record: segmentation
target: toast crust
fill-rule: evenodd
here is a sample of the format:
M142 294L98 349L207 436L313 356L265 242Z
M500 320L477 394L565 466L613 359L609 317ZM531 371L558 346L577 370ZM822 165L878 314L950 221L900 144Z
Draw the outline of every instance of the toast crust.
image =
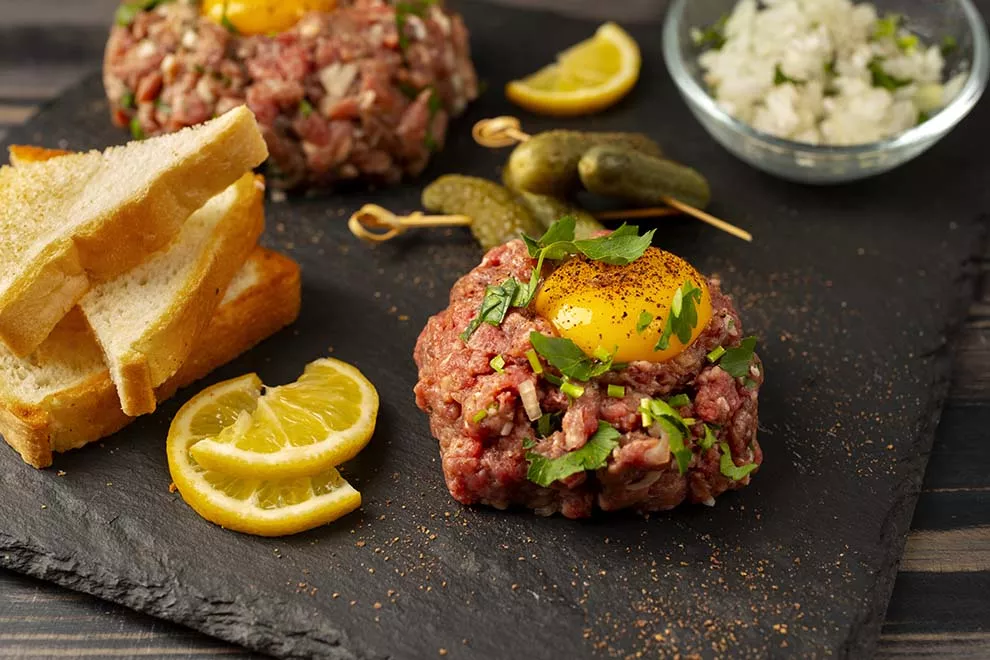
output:
M0 340L17 355L24 356L39 346L70 308L80 300L92 283L110 279L138 265L173 240L188 216L267 157L267 149L251 110L241 107L231 111L223 121L227 124L208 142L183 160L175 162L152 178L144 189L112 210L93 212L86 207L89 200L77 200L66 207L67 217L93 216L70 236L54 237L41 258L35 260L31 267L21 269L0 294ZM88 184L98 188L101 184L121 175L118 171L101 170ZM59 272L72 275L63 286L56 286L53 274ZM35 297L47 291L47 298Z
M243 268L258 272L254 283L231 299L224 300L189 357L179 370L156 390L157 401L161 402L173 396L177 390L191 384L250 349L297 318L300 307L300 277L298 265L289 258L257 246ZM35 406L0 396L0 433L27 463L37 468L50 467L54 452L64 452L96 441L121 429L135 419L124 414L108 369L102 369L80 383L50 396Z

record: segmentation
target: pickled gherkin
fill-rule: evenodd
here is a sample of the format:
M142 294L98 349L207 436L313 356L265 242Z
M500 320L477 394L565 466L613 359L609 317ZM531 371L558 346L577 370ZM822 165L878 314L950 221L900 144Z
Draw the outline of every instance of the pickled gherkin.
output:
M607 229L591 213L577 206L554 197L522 191L518 191L519 198L527 207L532 215L545 229L564 216L571 216L576 220L575 232L575 238L581 240L590 238L597 233Z
M629 149L611 146L600 146L590 150L581 157L578 168L581 181L588 191L646 206L665 203L665 198L671 197L698 209L706 208L711 200L710 186L704 176L689 167L664 159L646 155Z
M651 156L658 157L662 155L659 145L646 135L639 133L611 132L583 132L563 130L553 130L538 134L514 149L503 171L503 182L511 189L558 197L565 197L579 188L580 184L577 168L581 157L591 148L603 145L621 146Z
M421 204L432 213L461 214L472 217L471 230L483 249L487 250L517 238L523 233L532 236L540 236L544 231L539 222L534 219L527 207L520 202L511 191L495 183L481 178L458 175L444 175L423 189Z

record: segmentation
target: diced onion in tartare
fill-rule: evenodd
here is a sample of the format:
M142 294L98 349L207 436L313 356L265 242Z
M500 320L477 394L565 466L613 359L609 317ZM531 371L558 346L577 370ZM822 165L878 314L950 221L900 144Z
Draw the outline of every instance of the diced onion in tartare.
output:
M536 421L542 416L542 412L535 387L532 381L527 380L520 384L518 389L526 414L530 421Z

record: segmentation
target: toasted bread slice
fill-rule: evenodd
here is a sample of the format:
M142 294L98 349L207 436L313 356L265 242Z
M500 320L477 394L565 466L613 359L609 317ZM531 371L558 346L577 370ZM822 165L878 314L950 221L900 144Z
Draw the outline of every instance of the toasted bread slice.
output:
M133 420L122 412L118 397L100 348L80 310L76 308L60 322L49 338L29 358L18 358L0 346L0 433L28 464L39 468L51 465L53 452L62 452L83 446L115 432ZM159 402L241 354L294 320L298 315L300 303L300 269L291 259L258 246L236 275L209 325L183 366L167 381L156 389Z
M124 275L96 286L83 297L79 304L102 349L125 414L132 416L153 412L156 406L155 389L173 375L186 360L214 313L233 277L256 245L264 227L264 186L262 178L249 173L190 217L183 226L176 241Z
M0 169L0 286L0 339L14 354L25 355L35 349L95 282L109 280L137 266L173 240L189 216L267 157L267 149L252 113L243 106L201 126L100 152L72 155Z

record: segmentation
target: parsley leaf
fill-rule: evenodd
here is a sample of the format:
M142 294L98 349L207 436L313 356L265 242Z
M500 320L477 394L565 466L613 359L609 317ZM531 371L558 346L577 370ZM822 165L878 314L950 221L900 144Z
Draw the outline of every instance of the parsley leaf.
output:
M648 427L657 423L666 435L670 449L677 461L679 473L685 474L691 461L692 453L690 449L686 447L684 440L689 434L688 424L670 404L659 399L642 399L640 407L643 426Z
M721 369L725 371L735 378L740 378L748 375L750 367L752 361L757 340L755 336L744 338L738 347L727 349L718 363Z
M223 6L220 22L221 26L225 28L231 35L240 35L240 31L228 17L228 10L229 0L225 0Z
M715 435L707 424L704 425L705 434L703 438L699 443L703 450L708 450L716 444L717 440Z
M115 14L115 21L117 25L127 27L131 25L139 13L152 10L159 5L173 0L134 0L119 6Z
M625 265L641 257L651 243L656 230L652 230L641 236L635 227L624 224L610 234L592 239L574 240L576 221L572 216L565 216L551 225L541 238L535 239L525 236L523 238L531 257L543 256L552 260L560 260L579 254L593 260L613 265Z
M777 64L775 70L774 85L777 86L788 83L793 84L803 84L803 81L788 77L782 70L780 64Z
M878 20L873 35L873 39L891 38L895 36L902 19L901 15L894 13L889 13L882 19Z
M428 119L424 141L426 148L431 152L437 151L439 146L433 134L433 127L434 119L443 106L442 101L435 88L431 86L431 93L428 102Z
M732 457L730 448L727 443L720 443L720 448L722 452L720 459L720 472L728 478L734 481L740 481L757 468L758 466L754 463L741 466L736 466Z
M437 0L412 0L408 2L404 1L395 3L396 24L398 36L398 43L400 50L405 51L409 45L409 39L406 33L405 28L408 21L408 17L412 15L423 17L428 7L436 3Z
M673 408L680 408L689 405L691 402L690 397L685 393L681 393L667 400L667 404Z
M139 118L135 115L130 122L129 127L133 139L139 141L144 140L146 136Z
M536 443L533 439L529 438L524 438L522 442L523 448L528 449L535 447Z
M654 349L656 351L668 350L671 336L676 336L682 345L687 346L698 322L697 305L702 299L702 290L689 281L685 281L675 292L668 313L664 329Z
M878 87L892 91L911 84L913 81L909 79L901 79L887 73L883 67L882 58L874 58L869 64L868 68L872 76L872 83L874 87Z
M654 316L645 310L642 310L640 314L639 318L637 322L636 329L637 333L642 334L649 326L654 320Z
M725 36L725 28L729 18L729 14L725 14L716 22L703 30L697 30L693 33L692 38L696 47L710 47L711 49L718 50L722 48L727 40Z
M612 356L605 360L597 360L588 356L570 339L546 336L534 331L530 335L530 340L535 350L563 374L573 380L584 382L608 372L612 367Z
M483 299L478 313L459 336L466 343L483 322L497 327L501 324L513 303L521 285L517 279L511 277L498 286L490 286L486 287L485 295Z
M603 421L599 421L597 430L580 449L572 451L557 458L551 459L534 452L527 452L526 458L529 464L527 479L541 486L547 487L556 481L566 478L576 473L588 470L596 470L605 465L609 456L618 445L618 438L622 436L615 428Z
M561 428L562 413L544 413L537 421L537 432L543 439L548 437Z

